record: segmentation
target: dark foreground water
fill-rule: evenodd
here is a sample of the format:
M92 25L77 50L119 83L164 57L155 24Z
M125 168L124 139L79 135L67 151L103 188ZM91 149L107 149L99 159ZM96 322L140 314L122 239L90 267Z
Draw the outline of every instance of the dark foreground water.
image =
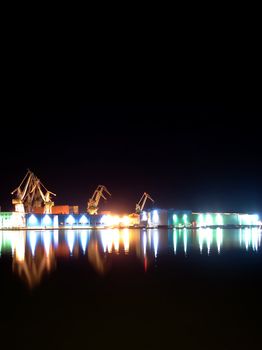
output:
M258 229L228 230L217 229L187 230L143 230L92 230L69 231L0 231L1 327L1 348L13 349L124 349L128 348L141 349L258 349L262 348L262 260L261 233Z

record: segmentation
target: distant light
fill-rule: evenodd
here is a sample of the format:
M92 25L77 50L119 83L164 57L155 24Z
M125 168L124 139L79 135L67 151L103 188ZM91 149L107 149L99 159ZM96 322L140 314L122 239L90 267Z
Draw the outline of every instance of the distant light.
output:
M204 219L203 214L199 214L198 218L199 224L200 226L204 226L205 222L204 224Z
M125 217L121 218L121 220L120 220L123 225L125 226L129 226L130 224L130 218L127 216L123 216Z
M209 226L213 225L213 219L211 214L206 214L206 225Z
M70 224L68 225L73 225L75 222L75 220L73 216L71 215L69 215L66 221L66 223Z
M173 240L174 252L176 255L177 243L177 233L176 228L173 232Z
M220 253L220 251L223 240L223 232L221 228L217 228L216 231L216 240L218 252L219 255Z
M259 215L257 214L253 214L252 217L252 221L254 225L259 225Z
M51 232L49 231L44 231L43 234L43 238L45 250L47 255L49 255L49 252L51 244Z
M184 248L184 252L186 256L187 253L187 234L186 229L184 229L183 238Z
M55 247L57 247L59 243L59 234L58 230L54 230L53 233Z
M128 229L124 229L123 237L124 249L125 253L128 253L129 251L129 242L130 240L129 235L129 231Z
M52 221L49 215L45 215L43 219L43 221L44 225L51 225Z
M153 239L154 251L155 257L157 256L158 248L159 237L158 236L158 232L156 229L153 234Z
M142 217L142 221L147 221L147 213L144 211L143 210Z
M146 254L147 237L145 231L143 234L143 252L145 256Z
M159 215L157 210L154 210L153 213L152 219L154 224L157 224L159 221Z
M177 223L178 218L176 214L174 214L173 217L173 222L176 223Z
M75 240L75 231L69 230L67 233L67 241L70 252L71 256L72 254Z
M183 217L184 224L185 223L187 222L187 214L184 214Z
M83 252L85 253L87 242L87 240L88 234L86 230L82 231L80 233L80 239Z
M29 234L29 239L31 251L33 256L34 256L35 252L35 250L37 239L37 233L35 231L31 231L30 229Z
M87 224L88 222L88 220L86 216L84 215L83 214L79 221L81 224Z
M37 220L36 216L32 214L29 218L29 224L32 225L36 224L38 220Z
M218 213L216 216L216 221L217 225L223 225L223 219L222 215Z

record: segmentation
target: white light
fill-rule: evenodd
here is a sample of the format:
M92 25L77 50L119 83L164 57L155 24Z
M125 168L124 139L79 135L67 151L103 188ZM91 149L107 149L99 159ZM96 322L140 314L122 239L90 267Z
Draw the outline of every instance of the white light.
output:
M71 256L72 254L75 240L75 232L70 230L68 231L67 232L67 241L70 252Z
M104 231L102 232L101 233L101 239L103 247L104 253L106 252L107 248L107 235L106 237L107 233Z
M216 239L218 252L220 255L220 251L223 240L223 232L221 228L217 228L216 231Z
M204 230L206 230L201 228L199 231L198 236L199 242L200 254L202 254L203 245L204 239Z
M203 214L199 214L198 219L199 221L199 225L200 227L205 225L204 220Z
M54 230L53 232L54 238L54 243L55 247L57 247L59 243L59 235L58 230Z
M85 253L87 242L87 238L88 234L86 230L82 231L80 233L80 239L83 252Z
M174 252L176 255L177 243L177 232L175 229L173 232L173 240Z
M207 226L211 226L213 224L213 220L211 214L206 214L206 224Z
M88 223L88 220L86 216L85 215L81 215L83 216L80 218L80 223L83 224L83 225Z
M255 214L253 215L252 216L252 220L254 225L258 225L259 223L259 215Z
M128 253L129 251L129 239L130 241L129 235L129 231L128 229L124 229L123 236L123 240L125 253Z
M113 236L114 248L117 253L119 250L119 243L120 237L119 232L120 231L116 230L113 232Z
M159 221L159 217L158 212L159 211L155 210L154 209L152 219L154 224L157 224Z
M32 214L29 218L29 224L31 225L35 225L37 223L37 219L35 215Z
M184 214L183 217L184 223L188 222L187 221L187 214Z
M159 239L158 234L159 233L155 230L153 234L153 239L154 249L155 257L157 256L158 246Z
M143 252L145 256L146 254L146 249L147 239L145 231L143 234Z
M75 222L75 220L73 216L71 215L69 215L66 221L66 223L70 224L68 225L73 225Z
M223 225L223 218L221 214L217 214L216 217L217 226L218 225Z
M147 213L144 211L143 210L142 217L142 221L147 221Z
M187 253L187 233L185 228L183 235L184 249L185 256Z
M51 225L52 221L49 215L45 215L43 219L43 220L44 225L48 226L46 225Z
M29 231L29 239L31 251L33 256L34 256L35 252L36 243L37 239L37 233L34 231Z
M49 252L51 244L51 232L49 231L44 231L43 234L43 238L45 250L47 255L49 255Z
M209 228L207 228L206 232L207 236L206 238L207 246L207 250L209 256L211 244L212 242L212 237L213 239L212 230Z

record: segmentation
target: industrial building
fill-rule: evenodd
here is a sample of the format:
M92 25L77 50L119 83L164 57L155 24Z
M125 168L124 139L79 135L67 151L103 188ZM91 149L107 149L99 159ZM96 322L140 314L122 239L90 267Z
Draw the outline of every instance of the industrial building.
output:
M75 213L65 214L43 214L29 213L7 212L0 212L0 229L51 229L89 228L110 228L127 227L148 228L162 227L177 228L190 228L213 227L248 227L261 225L260 219L258 214L226 213L198 213L187 210L161 209L154 209L152 210L143 211L138 215L133 214L121 216L108 214L91 215L87 213L73 214Z
M208 213L193 212L188 210L162 209L154 209L149 211L143 211L140 215L140 222L143 226L150 227L158 227L183 228L215 227L222 227L255 226L260 226L260 219L258 214L230 213L222 213L206 212Z

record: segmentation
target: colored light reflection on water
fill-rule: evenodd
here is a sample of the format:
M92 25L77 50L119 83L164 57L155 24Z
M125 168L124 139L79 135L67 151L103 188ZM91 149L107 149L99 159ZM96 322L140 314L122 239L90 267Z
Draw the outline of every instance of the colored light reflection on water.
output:
M44 344L44 348L49 349L51 344L58 348L85 348L91 344L91 348L107 346L109 338L118 330L118 342L122 347L128 337L133 349L139 348L142 339L145 348L153 348L158 340L157 348L173 348L175 335L177 348L190 348L195 349L196 338L202 347L204 329L204 339L210 348L215 349L214 344L218 343L218 349L239 348L234 346L227 347L231 332L235 341L235 334L241 334L240 342L246 334L248 348L260 348L249 345L253 338L260 337L261 324L253 322L254 316L261 313L261 273L262 261L261 230L250 228L241 229L203 228L195 230L185 229L153 229L146 230L130 229L79 230L13 231L0 231L0 277L2 283L0 293L2 304L1 310L2 332L5 336L9 331L9 339L24 343L30 338L35 349ZM171 340L170 347L163 343L166 339ZM40 334L44 334L43 339L39 342ZM104 336L99 336L102 328ZM130 330L136 327L131 336ZM217 331L219 326L219 338Z
M259 253L261 250L261 232L258 228L230 229L227 230L220 228L213 229L209 228L201 228L197 230L181 229L166 230L162 229L137 230L127 229L107 229L98 231L86 230L70 230L62 231L56 230L36 231L32 230L28 231L0 231L0 257L10 255L15 262L19 264L23 263L28 259L39 262L43 259L42 268L46 264L44 256L48 258L48 266L47 271L51 272L56 266L53 262L70 257L79 258L84 255L90 257L85 263L93 265L96 271L104 274L106 270L106 264L110 265L110 256L114 256L119 255L123 260L125 256L131 255L133 260L136 260L146 267L146 272L152 266L154 266L153 261L164 256L175 256L179 257L183 256L190 260L191 256L199 255L199 260L203 255L211 258L215 256L221 257L221 263L223 260L223 254L230 252L248 252ZM172 250L169 249L169 243L172 247Z

